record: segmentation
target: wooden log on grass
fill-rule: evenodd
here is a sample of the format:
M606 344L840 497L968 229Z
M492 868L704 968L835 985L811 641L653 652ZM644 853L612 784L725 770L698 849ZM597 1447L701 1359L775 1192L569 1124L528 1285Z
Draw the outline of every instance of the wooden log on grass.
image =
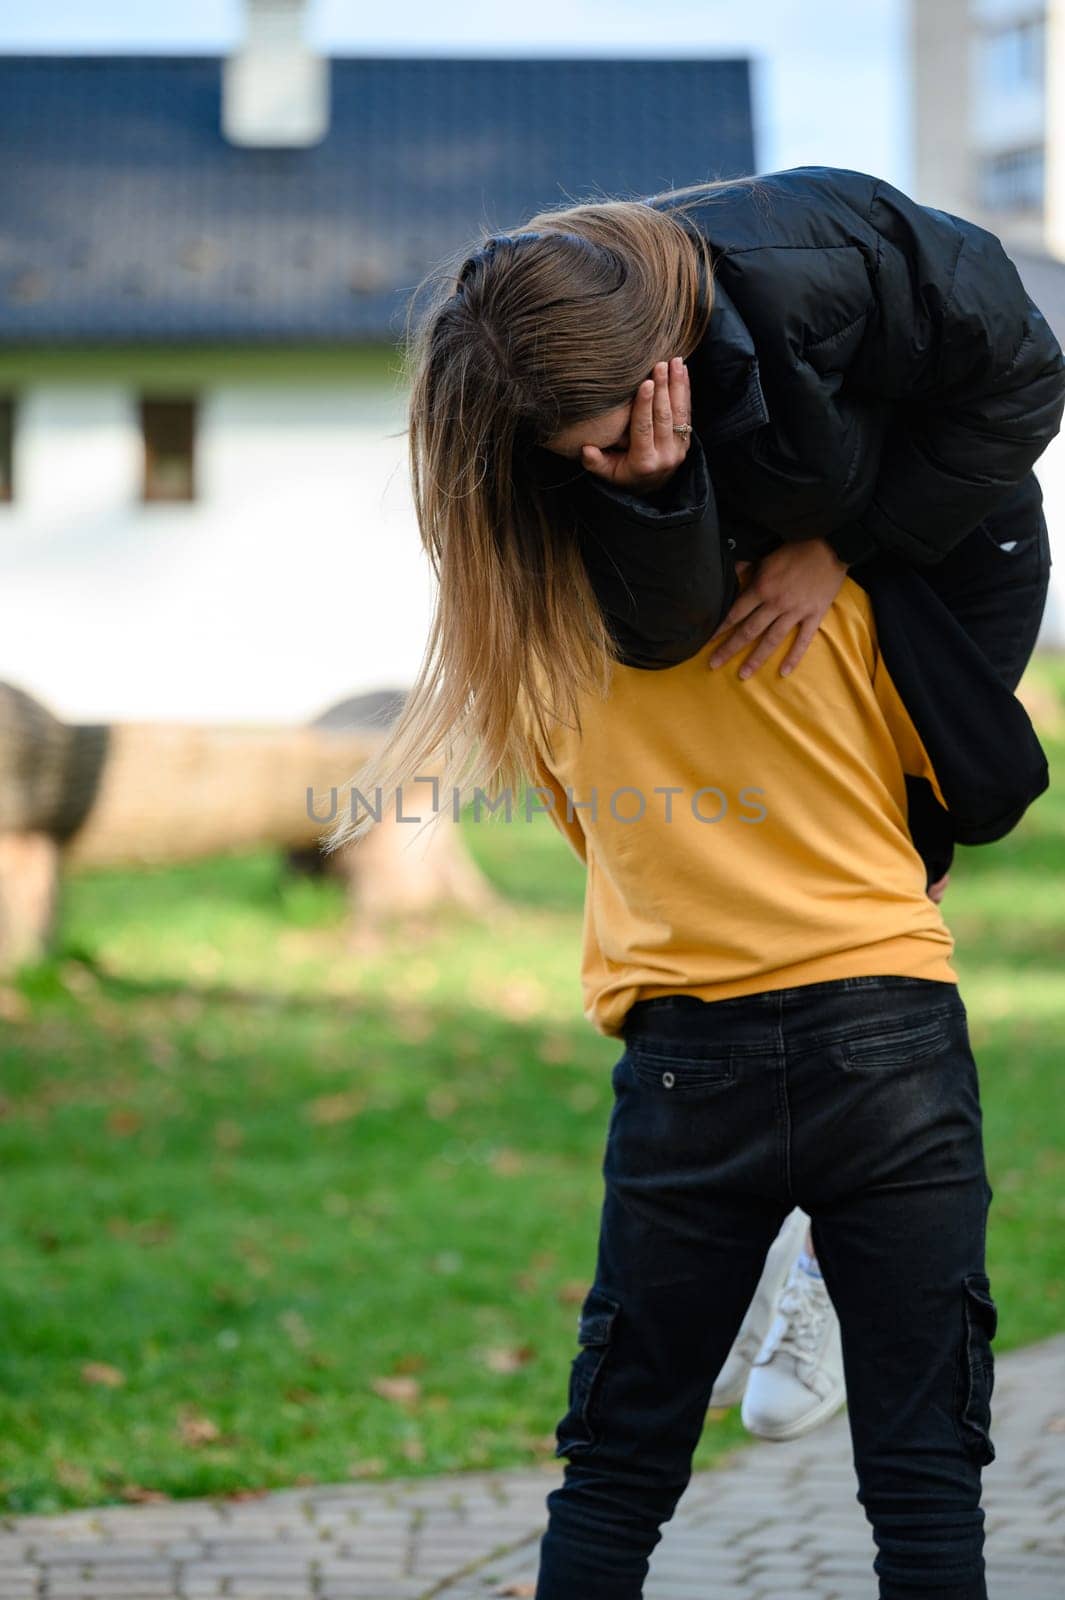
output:
M0 684L0 971L45 954L54 931L60 871L88 868L161 865L195 860L269 844L316 854L332 823L330 796L342 810L349 804L348 782L386 737L386 727L329 715L308 726L221 726L175 723L65 724L22 690ZM323 859L348 882L353 928L365 934L387 923L447 907L489 916L499 901L467 853L459 830L446 817L425 831L399 821L386 804L382 820L362 839Z

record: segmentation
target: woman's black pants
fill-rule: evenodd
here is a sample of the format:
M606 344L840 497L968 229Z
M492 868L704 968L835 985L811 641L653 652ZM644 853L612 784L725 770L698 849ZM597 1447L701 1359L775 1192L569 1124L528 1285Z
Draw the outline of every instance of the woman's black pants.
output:
M1045 613L1052 559L1041 488L1035 474L1031 473L939 563L917 569L980 650L1010 690L1017 689L1034 649ZM906 778L911 833L925 863L928 885L940 879L952 864L955 838L949 815L940 805L926 779Z
M1016 689L1032 655L1044 616L1052 559L1041 489L1035 474L1031 473L964 539L942 561L919 569L1011 689Z

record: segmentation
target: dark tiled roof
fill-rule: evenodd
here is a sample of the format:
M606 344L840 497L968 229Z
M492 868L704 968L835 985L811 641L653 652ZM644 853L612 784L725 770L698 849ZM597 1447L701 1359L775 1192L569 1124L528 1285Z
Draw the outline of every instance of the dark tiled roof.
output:
M6 342L339 341L394 337L401 329L410 292L421 277L480 230L512 227L544 205L603 194L637 195L754 170L747 60L352 58L331 61L331 131L320 145L307 149L263 150L234 147L221 135L221 60L184 57L0 57L0 338Z

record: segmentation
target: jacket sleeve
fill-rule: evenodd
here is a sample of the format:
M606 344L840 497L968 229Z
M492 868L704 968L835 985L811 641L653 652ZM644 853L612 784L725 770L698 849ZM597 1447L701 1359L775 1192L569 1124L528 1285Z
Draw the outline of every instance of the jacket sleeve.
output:
M582 556L623 664L649 670L673 666L691 657L711 638L739 589L733 564L722 539L705 454L698 436L693 432L688 453L668 483L654 494L640 495L621 489L581 467L569 487L580 531Z
M873 498L859 517L827 535L840 558L852 563L881 549L919 565L940 561L1026 475L1060 429L1065 403L1065 357L1054 333L1027 293L999 238L972 222L914 201L885 181L874 180L868 219L875 231L874 314L846 379L873 394L899 402L885 438Z

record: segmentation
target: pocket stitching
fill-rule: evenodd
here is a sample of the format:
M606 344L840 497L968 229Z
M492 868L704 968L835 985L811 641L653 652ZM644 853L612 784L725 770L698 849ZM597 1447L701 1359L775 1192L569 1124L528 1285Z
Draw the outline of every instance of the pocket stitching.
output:
M661 1089L671 1094L682 1094L724 1087L732 1083L735 1077L734 1065L730 1058L716 1057L717 1070L707 1070L711 1065L711 1058L690 1058L675 1056L662 1056L652 1052L638 1053L634 1051L632 1055L632 1066L635 1077L642 1083ZM670 1074L672 1082L665 1082L665 1074Z
M907 1019L906 1025L877 1032L869 1031L865 1036L850 1034L840 1040L844 1064L849 1067L877 1066L907 1063L925 1058L949 1040L953 1008L940 1008L934 1013L922 1013L923 1020Z
M655 1037L648 1040L638 1037L630 1041L627 1053L630 1059L634 1077L642 1084L672 1094L692 1094L702 1091L711 1091L731 1084L735 1077L735 1063L732 1051L708 1044L702 1047L698 1041ZM672 1081L664 1081L667 1073Z

